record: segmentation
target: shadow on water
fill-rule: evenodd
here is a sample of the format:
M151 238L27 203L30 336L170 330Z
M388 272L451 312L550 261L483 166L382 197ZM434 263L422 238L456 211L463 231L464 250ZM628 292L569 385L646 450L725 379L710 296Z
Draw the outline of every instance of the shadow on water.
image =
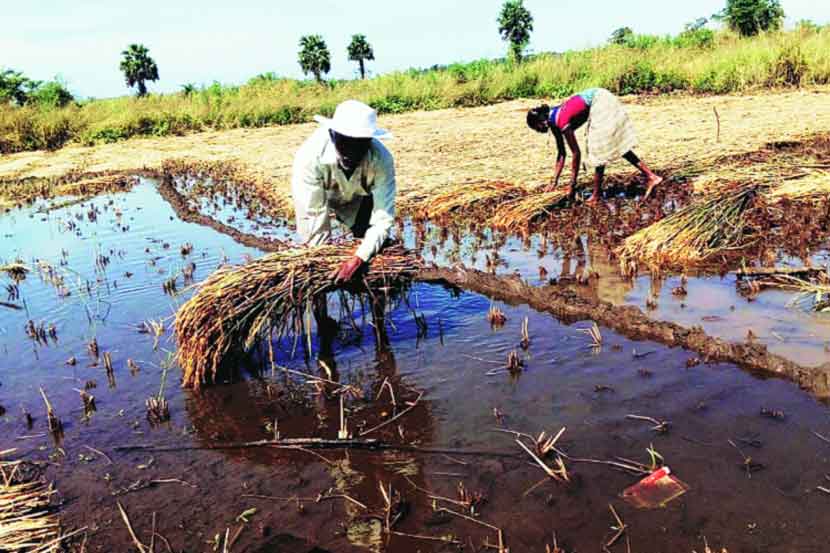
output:
M446 551L456 540L472 551L497 541L494 530L439 509L445 508L502 529L512 551L544 551L555 535L567 551L595 551L612 533L611 503L626 523L634 552L703 551L703 539L733 551L825 551L828 497L819 490L829 473L827 444L813 433L830 434L826 407L783 380L760 380L730 365L702 363L691 353L628 339L601 327L602 346L592 348L583 323L569 325L526 307L497 304L508 317L503 328L491 328L486 319L490 298L416 283L406 301L388 304L383 325L330 297L330 314L339 320L336 334L312 338L312 352L287 341L273 344L277 366L271 366L267 343L238 363L243 380L193 393L179 389L177 368L169 365L176 344L169 330L176 307L192 293L184 284L182 270L193 262L196 283L225 261L237 263L262 252L223 233L224 228L281 241L292 237L286 225L248 214L234 199L212 198L196 210L225 226L185 222L147 180L127 193L108 195L43 214L37 205L0 216L0 261L19 259L36 269L19 286L21 310L0 310L0 450L12 447L33 458L51 460L50 470L64 501L62 516L67 527L90 526L88 550L124 551L134 546L116 511L116 500L125 505L139 539L148 542L153 513L157 513L157 531L177 550L219 550L227 532L235 551ZM647 280L615 281L612 262L584 238L563 247L546 238L455 237L430 226L419 237L425 257L445 263L459 261L544 282L551 278L572 284L581 294L639 305L652 292ZM567 486L547 478L508 434L493 429L556 433L565 426L560 448L572 458L649 460L646 448L657 450L690 491L661 509L641 512L625 503L618 494L640 478L601 464L566 461L573 481ZM671 294L671 278L658 293L657 315L694 325L702 316L735 317L704 322L728 337L745 333L737 317L751 317L757 334L763 337L764 317L785 318L792 332L769 324L794 347L790 354L820 357L814 347L795 348L790 337L824 328L761 298L730 316L731 282L690 278L685 308ZM408 450L215 448L224 444L283 438L336 438L341 426L341 395L348 432L355 436L415 407L366 437L443 453ZM163 381L172 419L155 427L146 420L144 400L158 393ZM43 387L65 427L61 450L50 442L39 386ZM36 342L24 333L28 321L55 327L58 339ZM384 534L386 507L382 484L400 516L391 536ZM113 358L113 378L87 349L92 339ZM515 378L499 370L513 350L523 359L523 370ZM672 422L669 433L657 433L631 413ZM97 412L85 417L77 388L96 396ZM281 366L350 386L348 395L340 387L285 372ZM117 450L117 444L177 448L173 451ZM525 317L531 338L527 351L518 346ZM165 329L156 340L145 321L159 322ZM175 277L179 294L164 294L163 285ZM763 470L748 473L744 455ZM420 231L408 228L410 246Z

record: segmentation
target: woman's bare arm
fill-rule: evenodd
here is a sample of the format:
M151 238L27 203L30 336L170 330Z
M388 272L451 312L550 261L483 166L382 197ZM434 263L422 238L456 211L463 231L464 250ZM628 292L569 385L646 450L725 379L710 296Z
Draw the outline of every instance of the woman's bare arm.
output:
M575 191L581 162L581 151L573 129L569 128L563 131L564 137L573 155L572 164L572 172L569 193L572 197Z
M559 181L562 171L563 171L566 158L566 150L562 134L554 129L553 133L556 141L557 149L557 158L555 166L555 171L553 179L551 183L547 188L546 191L555 191L559 185Z

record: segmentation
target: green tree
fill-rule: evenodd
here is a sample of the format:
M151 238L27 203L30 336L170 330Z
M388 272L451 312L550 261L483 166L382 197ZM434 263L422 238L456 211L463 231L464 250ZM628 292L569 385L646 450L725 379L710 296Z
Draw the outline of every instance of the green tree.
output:
M26 103L30 92L36 88L40 83L31 80L24 76L22 72L17 71L10 69L0 71L0 103L15 103L18 105L22 105Z
M30 92L27 103L47 107L63 107L74 101L75 99L66 86L58 77L57 79L40 84Z
M629 27L622 27L614 30L609 39L610 44L623 45L627 44L634 34L633 30Z
M717 18L725 21L730 28L743 36L753 36L763 31L780 29L785 15L779 0L727 0L726 6L722 12L715 14Z
M298 61L304 74L312 73L318 83L322 83L322 79L321 75L329 72L331 68L330 61L330 53L326 44L321 35L306 35L301 38L299 43L300 49Z
M368 42L365 35L361 34L354 34L348 48L348 52L349 60L358 62L360 71L361 79L365 79L365 60L373 61L375 59L372 46Z
M510 56L515 62L521 62L524 50L530 40L530 35L533 30L533 17L524 5L522 0L506 0L503 6L497 21L499 26L499 32L503 40L509 42Z
M147 93L145 81L156 81L159 79L158 68L155 61L149 55L148 49L144 45L136 44L130 44L126 50L122 51L122 60L120 63L120 68L124 75L128 87L138 86L138 96L143 98Z

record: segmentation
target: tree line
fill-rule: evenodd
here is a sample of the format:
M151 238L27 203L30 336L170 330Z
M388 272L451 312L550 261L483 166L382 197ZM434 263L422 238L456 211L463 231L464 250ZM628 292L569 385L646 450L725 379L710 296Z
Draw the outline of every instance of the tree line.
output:
M64 84L58 79L46 82L30 80L18 71L8 69L0 72L0 104L28 105L32 104L61 107L75 100ZM711 18L724 22L729 28L743 36L753 36L763 31L780 29L785 15L779 0L726 0L726 7ZM522 0L505 0L497 19L499 34L508 47L508 59L514 63L521 63L533 32L534 18ZM147 94L147 83L159 80L159 70L147 47L140 44L130 44L121 54L122 58L119 67L129 88L136 88L137 96L141 97ZM323 83L323 76L331 71L331 53L323 37L317 34L301 36L299 43L298 62L305 76L311 74L318 83ZM347 48L348 59L357 63L361 80L367 78L366 62L375 60L374 50L364 34L354 34ZM713 39L713 32L705 28L709 18L700 18L688 25L678 39L688 39L691 44L702 45ZM612 33L608 42L625 46L638 46L638 41L650 38L636 35L630 27L620 27ZM195 84L183 85L183 93L188 94L195 90Z

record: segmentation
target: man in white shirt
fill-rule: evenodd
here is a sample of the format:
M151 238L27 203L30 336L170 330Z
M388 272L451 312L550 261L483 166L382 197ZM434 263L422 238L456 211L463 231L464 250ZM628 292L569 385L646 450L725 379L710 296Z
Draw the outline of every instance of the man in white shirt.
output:
M348 100L338 105L333 118L315 117L321 126L308 138L295 155L292 177L292 194L294 201L298 233L308 245L319 245L331 238L330 211L362 241L350 259L341 265L333 276L338 283L347 281L381 249L393 226L396 188L393 156L378 139L389 136L389 132L378 128L376 111L367 105L354 100Z

